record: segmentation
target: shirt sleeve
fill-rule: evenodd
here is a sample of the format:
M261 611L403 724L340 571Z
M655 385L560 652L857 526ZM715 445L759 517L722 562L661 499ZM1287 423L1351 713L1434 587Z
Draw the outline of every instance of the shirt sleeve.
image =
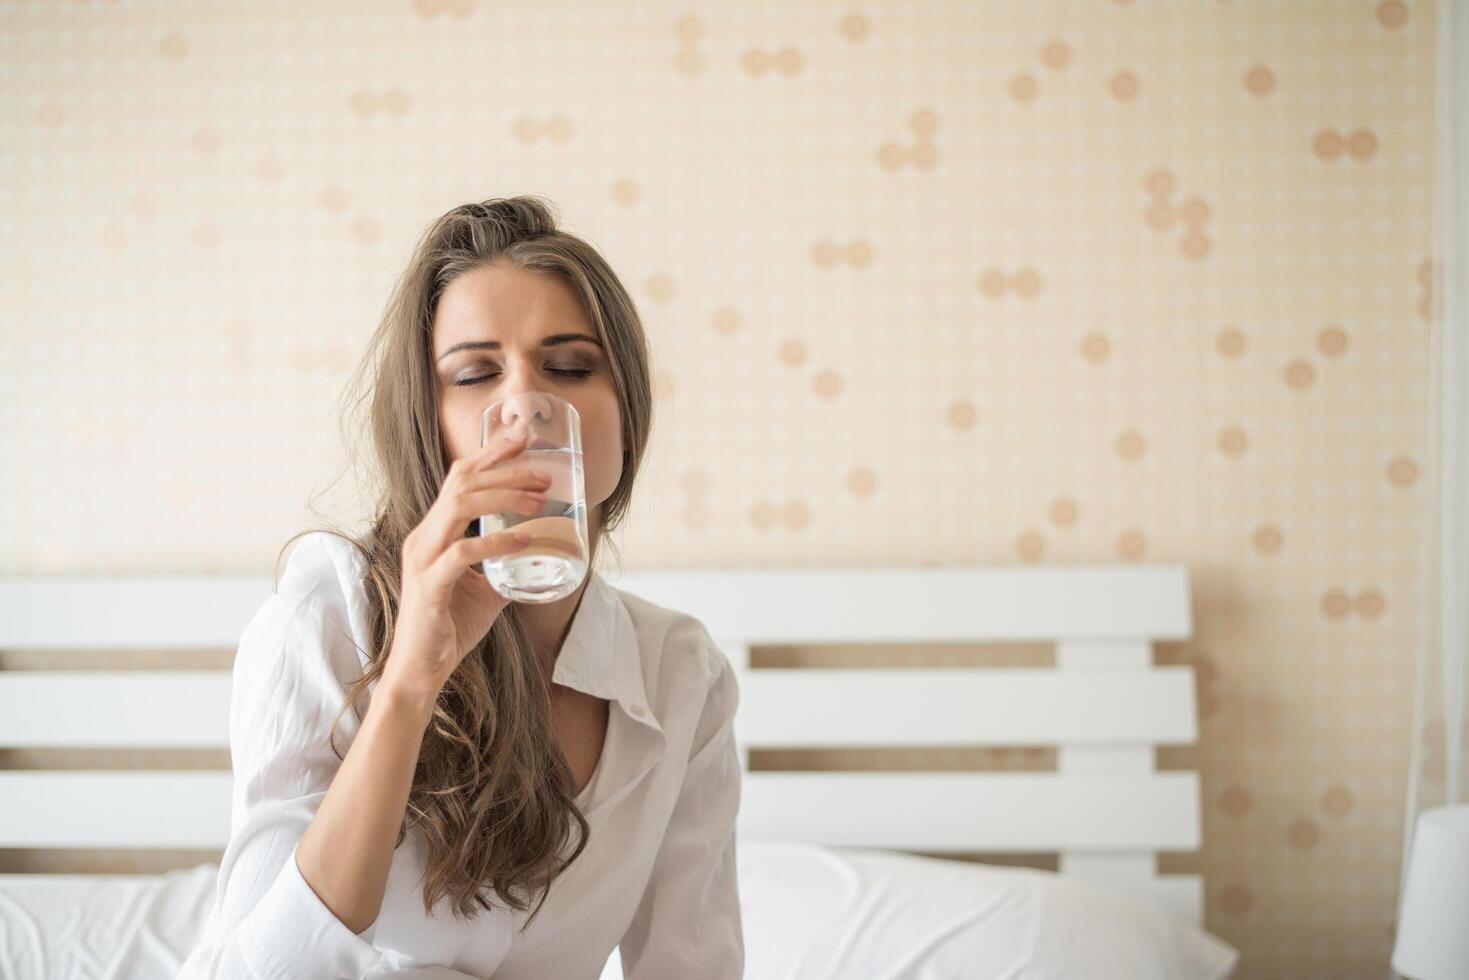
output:
M230 834L218 871L214 902L200 938L184 962L178 980L268 980L303 977L357 980L378 973L385 959L370 940L376 924L361 935L353 932L315 894L296 864L296 848L341 763L327 741L331 723L361 665L351 634L342 589L329 562L313 566L309 554L298 563L295 552L278 591L269 596L242 633L233 666L230 714L230 743L233 773ZM350 707L337 728L337 747L344 756L358 725ZM296 548L321 548L320 543L302 543Z
M646 889L618 949L626 980L659 980L673 976L690 980L733 980L743 975L744 949L736 863L736 820L740 797L741 765L732 727L739 697L735 673L727 658L704 633L703 640L715 658L716 671L696 728L686 772Z

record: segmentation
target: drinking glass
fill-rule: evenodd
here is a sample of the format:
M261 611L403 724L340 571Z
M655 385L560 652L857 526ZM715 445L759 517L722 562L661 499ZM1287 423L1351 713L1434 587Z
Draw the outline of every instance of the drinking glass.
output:
M524 468L546 472L552 480L545 491L547 499L540 513L532 515L507 511L479 517L480 535L511 529L533 536L525 546L512 553L484 560L481 566L490 584L504 597L520 602L545 603L575 593L587 572L589 551L580 416L568 401L548 392L532 391L506 396L490 404L482 413L480 441L482 448L515 436L527 440L523 451L499 462L491 469Z

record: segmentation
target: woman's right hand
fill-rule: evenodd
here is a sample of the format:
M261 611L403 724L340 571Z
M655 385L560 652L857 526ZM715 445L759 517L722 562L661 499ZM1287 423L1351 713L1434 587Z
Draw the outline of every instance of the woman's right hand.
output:
M397 691L431 703L467 653L478 644L510 601L491 586L477 563L521 549L526 541L512 529L484 535L465 536L466 527L481 515L500 512L539 513L544 506L549 479L536 476L528 467L490 468L524 451L524 439L496 442L452 463L437 497L420 523L405 537L402 547L403 584L391 648L380 683Z

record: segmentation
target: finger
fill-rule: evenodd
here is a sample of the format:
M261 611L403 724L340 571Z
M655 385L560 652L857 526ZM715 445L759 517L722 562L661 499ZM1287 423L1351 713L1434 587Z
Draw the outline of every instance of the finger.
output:
M547 492L537 490L495 489L457 493L453 499L454 525L461 527L483 515L502 513L516 513L528 516L539 516L545 508L548 498Z
M471 565L489 558L513 553L524 548L531 536L522 532L506 531L487 535L463 538L452 545L431 565L426 574L430 583L438 589L451 588L463 573L466 565Z
M506 436L492 440L490 444L481 447L465 456L463 467L466 471L482 470L494 466L498 463L523 453L527 442L524 436Z

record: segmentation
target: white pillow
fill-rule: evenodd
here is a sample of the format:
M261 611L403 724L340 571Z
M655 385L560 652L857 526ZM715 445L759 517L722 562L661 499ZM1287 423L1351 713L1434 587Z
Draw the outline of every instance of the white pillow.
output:
M1234 947L1188 920L1124 893L1039 869L977 864L886 851L740 839L737 853L748 980L1121 980L1222 980L1232 974L1240 955ZM601 980L617 980L623 975L615 951Z

